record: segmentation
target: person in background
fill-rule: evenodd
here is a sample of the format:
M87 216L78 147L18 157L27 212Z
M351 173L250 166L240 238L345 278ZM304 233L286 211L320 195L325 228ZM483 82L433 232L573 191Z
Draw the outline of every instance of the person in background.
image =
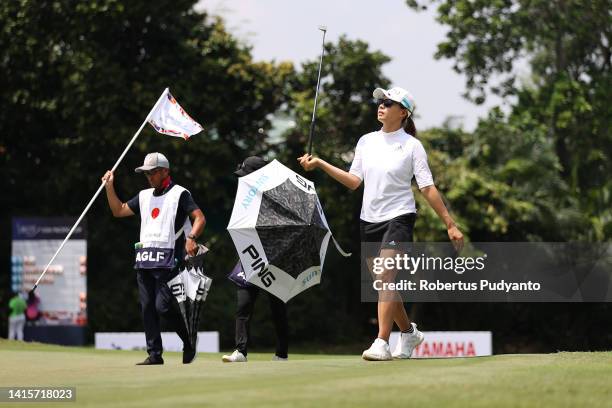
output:
M33 322L37 321L41 318L42 314L39 308L40 303L40 299L33 291L29 291L27 296L27 300L26 305L27 303L25 314L27 322Z
M254 309L254 305L258 295L261 290L256 286L247 282L241 263L238 262L228 277L236 286L236 293L237 305L235 327L235 349L233 353L222 357L222 362L247 362L247 349L249 344L250 324ZM285 302L268 292L269 301L276 333L277 345L273 361L288 361L288 329L287 308ZM257 156L250 156L240 165L234 174L239 177L245 176L265 166L268 162Z
M27 307L27 304L23 297L18 293L15 293L13 297L9 301L8 305L10 310L9 321L9 331L8 340L16 340L23 341L24 326L26 320L25 311Z

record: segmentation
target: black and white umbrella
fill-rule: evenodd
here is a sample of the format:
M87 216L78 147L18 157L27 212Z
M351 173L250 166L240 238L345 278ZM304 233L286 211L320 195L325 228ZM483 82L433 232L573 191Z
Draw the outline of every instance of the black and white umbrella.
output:
M186 258L185 265L175 277L166 283L167 284L178 303L178 307L192 348L196 349L197 343L197 337L201 307L205 300L212 284L212 279L203 274L203 256L209 250L204 246L199 244L196 256Z
M340 253L345 256L351 256L341 250L331 233L313 183L294 172L276 160L260 169L240 178L232 215L228 227L244 269L247 281L264 289L286 302L299 293L320 282L323 264L330 238L332 239Z

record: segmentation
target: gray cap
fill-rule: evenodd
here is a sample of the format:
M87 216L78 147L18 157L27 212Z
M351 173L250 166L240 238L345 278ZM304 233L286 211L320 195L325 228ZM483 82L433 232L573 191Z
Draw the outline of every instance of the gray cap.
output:
M169 169L170 167L168 159L161 153L156 152L152 153L148 153L144 160L143 165L135 169L135 173L139 173L157 168L165 168Z

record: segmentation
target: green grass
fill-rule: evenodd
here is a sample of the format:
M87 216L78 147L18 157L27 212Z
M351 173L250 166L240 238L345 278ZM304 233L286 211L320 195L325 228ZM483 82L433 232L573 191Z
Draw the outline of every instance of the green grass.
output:
M379 407L383 408L416 406L425 407L610 407L612 403L612 352L597 352L515 355L438 360L414 360L373 363L361 360L360 356L314 355L290 355L289 362L271 362L272 354L249 354L249 362L245 364L222 364L219 354L200 354L192 365L181 365L179 353L166 353L164 366L137 367L133 364L146 356L141 351L111 351L0 341L0 386L75 386L77 391L77 403L55 404L51 406L157 407L217 406L224 407Z

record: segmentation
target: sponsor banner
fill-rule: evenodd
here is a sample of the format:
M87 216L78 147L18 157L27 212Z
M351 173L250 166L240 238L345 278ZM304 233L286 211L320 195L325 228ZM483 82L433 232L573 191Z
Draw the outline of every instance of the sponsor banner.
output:
M39 325L70 326L70 325L85 326L87 322L87 251L86 230L85 225L80 225L49 267L45 275L41 280L35 294L37 298L28 309L26 314ZM28 292L40 276L46 265L60 246L77 219L68 217L37 217L33 218L12 218L11 273L11 289L16 292Z
M467 357L488 356L492 355L492 332L486 331L441 331L437 332L422 332L425 336L425 340L413 350L412 358L456 358ZM389 341L390 349L393 351L400 337L400 332L393 332L390 336Z
M29 218L14 217L12 220L12 240L58 240L63 241L78 218L64 217L27 217ZM86 221L82 220L73 233L70 239L75 240L86 239Z
M362 301L375 302L386 299L395 300L399 292L404 301L415 302L612 302L612 243L571 242L567 243L521 242L502 242L470 243L458 255L450 243L403 243L391 241L383 243L385 250L381 256L381 243L362 243L362 254L373 254L369 265L362 258L361 275Z
M95 332L95 349L120 350L146 350L146 341L144 332ZM219 332L215 331L208 331L206 332L198 332L198 340L197 351L202 352L219 353ZM183 342L175 332L162 332L161 334L164 351L171 351L182 352L183 348Z

